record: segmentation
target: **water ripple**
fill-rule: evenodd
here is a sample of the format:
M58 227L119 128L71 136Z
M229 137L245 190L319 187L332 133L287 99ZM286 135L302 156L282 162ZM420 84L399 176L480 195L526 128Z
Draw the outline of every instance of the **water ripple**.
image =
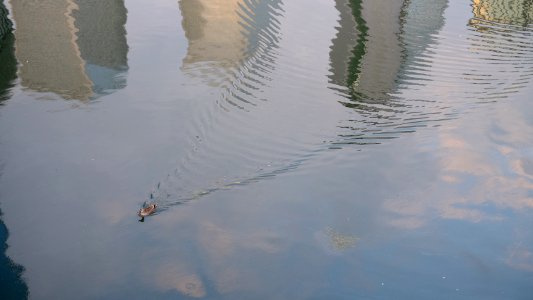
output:
M504 100L514 93L520 93L530 84L533 73L533 46L530 38L533 27L484 19L477 15L473 4L472 18L465 24L462 35L446 28L447 1L397 3L384 9L385 2L365 2L353 0L336 0L339 16L337 32L330 48L329 84L313 74L325 74L320 64L309 64L313 59L313 52L301 49L312 49L314 40L300 41L299 47L281 47L284 11L279 1L225 1L222 9L220 1L199 1L181 0L184 32L189 41L187 56L183 60L182 71L214 91L217 102L206 101L192 117L188 128L190 152L177 165L176 169L158 182L150 195L164 209L221 190L255 182L291 171L323 152L333 149L356 148L378 145L425 128L435 127L462 116L484 105ZM319 112L333 109L335 104L342 113L332 133L326 130L314 133L306 133L302 124L309 120L315 121ZM317 26L319 14L305 19L309 27L290 28L295 35L304 35L309 31L320 34L327 29ZM318 94L325 83L336 97L330 106ZM297 117L297 121L290 122L299 113L312 114L310 118ZM280 133L279 129L295 127L296 132ZM273 90L273 81L278 78L274 89L283 91L283 96ZM298 100L288 100L297 93ZM284 122L283 126L277 126L276 122Z
M279 26L277 19L281 12L280 1L260 1L256 0L240 1L201 1L183 0L179 2L183 18L182 25L189 43L187 54L183 61L182 70L193 78L199 78L212 87L221 87L223 91L219 104L227 110L232 107L242 109L259 104L259 93L271 79L269 75L275 68L275 61L278 54L276 49L280 39Z
M282 169L291 169L275 158L284 157L295 157L292 148L287 146L287 141L277 139L265 132L257 122L252 122L250 112L265 102L264 91L272 80L272 74L275 70L279 56L278 45L281 39L279 18L284 16L280 1L241 0L229 1L199 1L181 0L179 4L183 19L182 25L189 43L187 54L183 60L182 71L193 79L200 79L202 84L206 84L218 95L215 103L206 102L191 119L190 126L186 129L189 133L189 153L181 159L175 170L159 181L150 196L160 203L161 210L198 198L218 190L249 183L268 177L270 172L280 165ZM257 135L256 139L244 138Z
M473 1L472 6L473 16L468 23L463 36L444 29L447 0L428 3L407 2L397 10L389 10L388 18L379 19L373 18L365 20L365 9L373 9L372 5L379 6L379 2L362 7L359 1L348 1L353 15L341 14L341 24L351 24L342 18L350 18L358 30L352 33L357 43L353 45L344 83L333 88L344 92L344 99L340 103L354 110L354 117L340 123L341 132L335 144L375 144L435 123L456 118L482 104L505 100L512 94L521 92L531 81L533 68L533 50L531 18L532 10L527 1L511 1L512 5L490 5L489 1ZM395 38L388 38L379 30L380 26L397 33ZM413 127L412 115L419 117ZM519 2L523 4L524 10L517 9ZM401 67L395 61L402 61ZM341 27L339 34L346 30ZM332 63L339 58L332 58Z

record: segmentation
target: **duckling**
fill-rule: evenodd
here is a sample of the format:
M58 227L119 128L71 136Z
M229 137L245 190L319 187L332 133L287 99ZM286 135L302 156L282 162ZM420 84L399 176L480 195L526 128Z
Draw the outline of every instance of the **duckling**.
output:
M142 218L138 221L143 222L144 222L144 217L154 214L156 210L157 206L156 202L149 205L145 205L147 204L145 203L142 208L138 211L138 216Z

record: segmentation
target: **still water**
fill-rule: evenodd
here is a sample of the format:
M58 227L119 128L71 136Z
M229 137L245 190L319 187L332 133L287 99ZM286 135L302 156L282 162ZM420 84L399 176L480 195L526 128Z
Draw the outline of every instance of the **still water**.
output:
M126 1L68 0L49 1L0 0L0 192L2 256L0 262L1 299L321 299L533 299L533 2L526 0L337 0L333 1L239 0L196 0ZM146 200L158 203L159 211L140 224L135 213Z

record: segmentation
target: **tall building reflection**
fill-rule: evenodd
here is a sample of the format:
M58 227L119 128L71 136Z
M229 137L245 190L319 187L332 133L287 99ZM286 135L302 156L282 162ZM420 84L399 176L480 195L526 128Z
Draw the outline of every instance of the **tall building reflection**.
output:
M71 0L51 1L38 1L20 0L11 2L14 20L16 24L16 56L20 64L19 71L22 86L40 92L53 92L66 99L86 100L95 98L126 86L127 55L128 49L124 28L127 13L123 0L107 1L88 0L80 1Z
M412 0L410 1L405 1L402 10L400 21L400 38L402 47L404 54L404 62L398 78L400 80L405 76L404 72L408 67L412 67L428 48L437 42L435 37L444 25L444 12L448 5L448 0L425 1L421 0Z
M114 90L120 89L126 87L126 78L125 73L128 69L127 55L128 49L125 26L127 17L127 12L123 0L117 1L83 0L78 0L78 9L73 12L73 16L75 19L75 25L78 29L77 36L77 44L79 48L81 56L85 62L85 70L93 85L93 92L97 94L106 94Z
M425 49L433 40L431 36L439 30L444 24L443 13L448 0L430 1L415 0L411 1L396 1L380 0L376 1L354 0L336 0L336 6L340 14L339 26L337 36L333 39L330 55L331 69L330 82L347 88L350 98L370 102L382 102L388 100L390 96L397 88L399 78L406 64ZM417 39L416 44L412 40L406 43L405 39ZM349 102L343 103L350 106Z
M182 63L182 69L188 74L194 77L202 77L210 86L219 86L228 81L233 81L235 72L244 64L258 55L267 56L261 61L267 69L274 66L268 63L272 61L271 50L277 47L277 30L273 25L276 20L274 11L280 6L281 0L256 0L252 1L238 0L180 0L179 5L183 19L182 24L188 43L187 54Z
M9 98L9 90L13 85L13 83L16 78L17 64L14 53L14 38L12 32L12 24L8 16L8 11L1 0L0 1L0 72L0 104Z
M355 98L362 97L375 100L383 100L388 98L388 94L394 87L394 79L400 67L402 54L399 38L400 28L400 15L402 7L402 1L374 1L336 0L336 6L340 13L340 28L331 48L330 57L332 64L332 74L329 78L331 82L348 88L350 95ZM346 48L351 48L350 52L346 53ZM344 66L340 61L346 62ZM355 41L352 46L350 41ZM343 58L344 54L349 56Z
M388 94L395 88L395 78L401 64L402 56L402 50L399 39L400 29L400 15L402 8L402 1L362 1L359 7L352 1L352 11L356 19L366 24L358 27L361 28L359 42L364 42L364 53L356 53L360 50L355 48L355 54L349 65L350 73L348 77L348 83L351 90L355 93L361 93L371 99L379 100L388 98ZM363 55L357 63L358 55Z
M361 24L358 32L356 23L349 0L335 0L335 6L339 13L339 25L337 33L334 39L333 38L330 54L330 64L331 66L329 78L331 82L339 86L347 86L348 71L348 67L347 67L351 57L357 55L357 50L356 45L364 45L362 42L363 38L362 36L359 41L358 37L364 35L360 32L365 30L365 24Z
M183 27L186 36L189 42L187 54L183 61L184 65L208 61L217 62L227 67L235 66L239 61L243 59L245 50L247 43L246 36L242 33L243 29L239 22L241 18L238 12L243 0L183 0L179 3L183 18Z

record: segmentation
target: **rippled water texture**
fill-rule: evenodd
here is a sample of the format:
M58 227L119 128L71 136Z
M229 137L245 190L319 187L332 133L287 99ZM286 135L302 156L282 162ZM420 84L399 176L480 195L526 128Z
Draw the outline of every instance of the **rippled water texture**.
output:
M330 1L232 0L126 1L69 0L62 1L0 0L0 245L0 298L14 299L350 299L531 299L533 292L533 76L533 2L526 0L423 1L419 0L340 0ZM144 202L158 204L157 212L140 223L136 213Z

